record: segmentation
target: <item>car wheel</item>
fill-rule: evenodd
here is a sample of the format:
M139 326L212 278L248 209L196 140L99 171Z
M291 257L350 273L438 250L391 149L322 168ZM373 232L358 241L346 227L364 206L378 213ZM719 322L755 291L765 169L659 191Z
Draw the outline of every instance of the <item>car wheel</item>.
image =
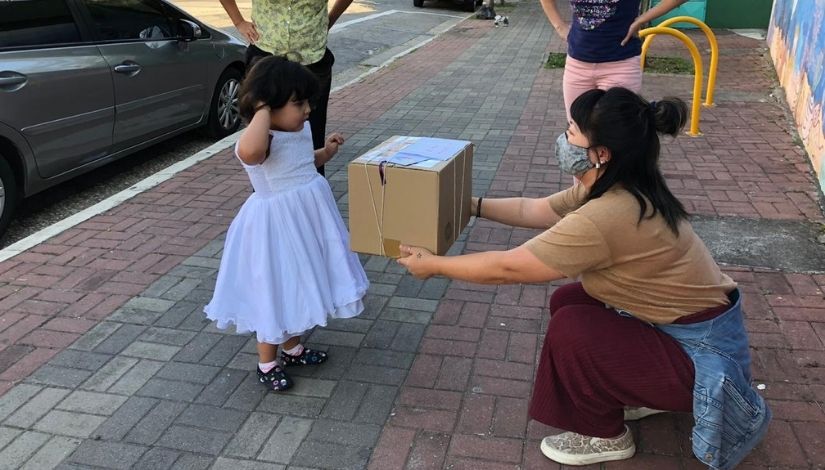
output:
M422 0L413 0L414 7L423 8L424 4L424 1Z
M210 136L218 138L224 137L237 131L241 123L238 100L239 100L239 90L242 76L241 72L234 68L228 68L223 72L218 81L212 98L206 130Z
M0 155L0 239L2 239L15 211L18 200L18 196L17 185L11 167L2 155Z
M464 10L470 12L474 12L475 10L475 0L463 0L463 4Z

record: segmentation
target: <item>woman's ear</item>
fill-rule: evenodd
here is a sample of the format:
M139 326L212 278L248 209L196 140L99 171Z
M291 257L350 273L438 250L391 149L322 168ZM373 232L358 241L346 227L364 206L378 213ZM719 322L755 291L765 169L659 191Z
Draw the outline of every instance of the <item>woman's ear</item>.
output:
M603 146L597 146L596 149L596 154L599 164L603 165L609 162L612 156L610 151L607 147Z

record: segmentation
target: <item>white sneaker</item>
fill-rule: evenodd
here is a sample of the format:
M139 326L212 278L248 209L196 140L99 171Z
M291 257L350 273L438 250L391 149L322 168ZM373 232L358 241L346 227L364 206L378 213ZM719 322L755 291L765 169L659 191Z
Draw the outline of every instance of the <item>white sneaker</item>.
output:
M627 459L631 458L635 453L635 446L632 434L625 425L625 432L617 438L602 438L586 436L572 432L568 432L543 438L540 449L545 456L554 461L566 465L587 465L602 462Z
M624 421L633 421L642 419L649 416L662 413L666 413L668 411L648 408L646 407L624 407Z

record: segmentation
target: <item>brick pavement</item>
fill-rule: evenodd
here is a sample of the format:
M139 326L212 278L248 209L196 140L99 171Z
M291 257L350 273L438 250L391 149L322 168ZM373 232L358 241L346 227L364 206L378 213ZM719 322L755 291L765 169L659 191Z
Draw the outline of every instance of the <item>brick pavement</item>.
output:
M225 228L250 189L229 152L222 152L148 191L0 265L0 466L12 468L242 468L282 469L371 468L559 469L538 452L538 440L552 430L527 419L526 411L540 341L547 324L546 301L554 286L538 285L491 287L434 279L422 283L406 275L395 264L378 257L363 257L372 285L364 315L314 331L308 341L331 350L331 361L322 367L296 371L298 386L287 394L268 394L254 381L254 340L218 331L202 319L201 308L210 298ZM378 73L333 95L330 127L350 137L341 154L328 168L330 182L346 216L346 162L394 133L468 138L476 144L474 192L494 196L547 194L568 184L552 158L552 143L564 123L560 72L540 69L545 52L561 48L535 4L518 6L507 29L472 19ZM703 215L823 221L819 196L802 152L793 142L782 106L769 99L773 84L761 42L720 33L721 62L717 106L703 111L701 138L681 137L666 145L663 163L669 182L691 211ZM726 265L744 291L755 373L776 414L767 439L741 468L824 468L825 402L825 275ZM607 468L702 468L689 451L689 415L660 415L632 424L640 454L632 460L603 466ZM517 245L534 234L482 221L472 226L453 250L501 249ZM651 96L675 93L689 99L690 77L646 76L645 91ZM680 54L666 41L656 42L652 54Z

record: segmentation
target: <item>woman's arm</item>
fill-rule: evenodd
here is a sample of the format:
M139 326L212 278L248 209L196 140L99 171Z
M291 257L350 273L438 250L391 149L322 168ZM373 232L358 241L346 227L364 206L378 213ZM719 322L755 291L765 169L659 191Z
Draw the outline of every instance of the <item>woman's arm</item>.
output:
M625 45L632 37L637 36L639 31L643 25L664 15L687 1L688 0L661 0L659 4L649 9L643 14L636 18L630 27L626 36L621 44Z
M481 213L478 212L478 202L480 198L472 198L471 205L471 215L479 215L483 218L516 227L546 229L558 222L561 218L551 207L547 198L483 198L481 202Z
M266 159L270 144L270 136L269 132L271 119L269 106L264 105L257 110L249 124L240 137L238 143L238 156L246 165L257 165L261 163Z
M220 0L220 2L230 18L233 24L246 39L252 44L258 41L259 37L256 27L253 23L245 20L237 5L236 0Z
M332 28L339 18L350 5L353 0L336 0L329 9L328 14L328 28Z
M483 284L506 284L547 282L565 278L563 274L543 263L524 246L506 251L494 251L455 256L436 256L424 249L401 245L401 257L397 262L406 267L416 278L425 279L437 274L452 279Z
M570 26L567 22L563 20L554 0L540 0L541 5L549 21L559 36L566 41Z

